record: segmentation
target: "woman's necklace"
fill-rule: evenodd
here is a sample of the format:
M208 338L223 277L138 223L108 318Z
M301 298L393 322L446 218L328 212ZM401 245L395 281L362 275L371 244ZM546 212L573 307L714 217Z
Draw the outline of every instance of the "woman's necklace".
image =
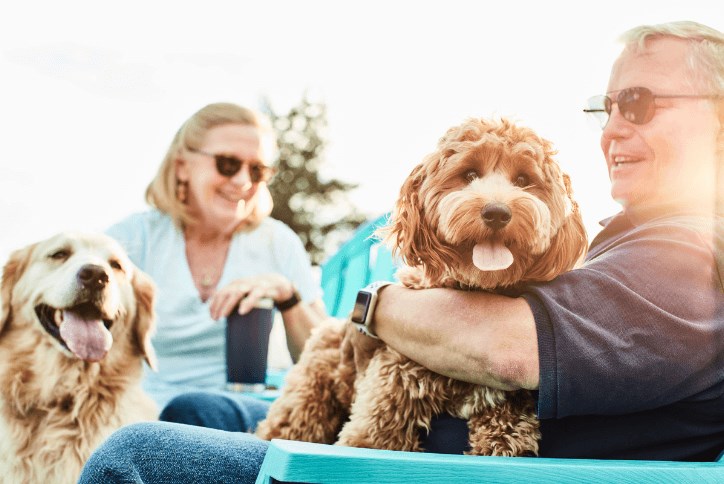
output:
M186 239L186 255L191 273L202 300L206 300L210 297L222 276L225 263L230 242L230 239L224 239L213 241L203 241L195 239Z
M216 282L219 278L219 275L214 276L212 273L207 272L202 274L199 282L202 287L207 288L211 288L215 286Z

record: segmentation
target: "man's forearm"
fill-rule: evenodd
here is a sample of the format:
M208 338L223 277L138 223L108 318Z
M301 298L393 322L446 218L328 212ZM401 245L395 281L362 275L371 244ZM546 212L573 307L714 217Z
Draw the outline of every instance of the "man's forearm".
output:
M534 389L538 387L538 355L537 340L533 316L527 303L522 298L513 298L481 292L471 292L446 289L412 290L395 285L386 287L380 294L374 315L374 331L390 346L415 361L435 372L457 379L508 390L521 388Z

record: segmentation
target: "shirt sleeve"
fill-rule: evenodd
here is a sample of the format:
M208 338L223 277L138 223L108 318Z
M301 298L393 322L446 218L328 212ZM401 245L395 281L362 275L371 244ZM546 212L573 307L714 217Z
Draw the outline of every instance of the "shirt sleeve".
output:
M560 418L573 415L617 415L655 408L696 395L706 395L705 391L721 380L724 369L724 303L711 247L698 232L677 226L663 224L641 229L634 234L622 238L578 269L569 272L548 283L530 284L523 295L532 309L537 327L540 367L540 379L538 409L540 418Z

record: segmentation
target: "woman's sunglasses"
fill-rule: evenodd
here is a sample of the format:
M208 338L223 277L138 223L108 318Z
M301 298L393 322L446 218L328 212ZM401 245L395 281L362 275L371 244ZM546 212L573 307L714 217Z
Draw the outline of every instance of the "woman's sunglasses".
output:
M276 170L257 161L246 162L236 157L230 155L216 154L211 153L201 150L186 148L191 152L207 156L214 158L217 171L221 176L231 178L237 174L245 163L248 165L249 177L252 183L266 182L275 174Z
M622 116L628 121L634 124L641 125L648 123L653 117L656 109L655 98L662 98L716 99L722 97L714 95L655 95L647 87L632 87L620 90L615 97L615 101L606 95L593 96L588 101L588 108L582 111L596 118L602 129L607 125L614 103L618 104L618 108Z

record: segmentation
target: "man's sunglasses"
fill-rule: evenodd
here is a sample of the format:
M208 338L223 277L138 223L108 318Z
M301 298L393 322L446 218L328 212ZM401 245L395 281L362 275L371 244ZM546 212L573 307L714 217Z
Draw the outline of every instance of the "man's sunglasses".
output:
M230 178L237 174L245 163L248 165L249 177L252 183L266 182L275 174L276 170L257 161L246 162L234 156L221 154L215 154L200 150L187 148L190 152L212 157L215 161L217 172L222 176Z
M582 111L596 118L602 129L607 125L614 103L618 104L618 108L622 116L628 121L634 124L641 125L648 123L653 117L656 109L655 98L661 98L716 99L722 96L710 95L655 95L646 87L631 87L619 91L614 100L606 95L593 96L588 101L588 108Z

